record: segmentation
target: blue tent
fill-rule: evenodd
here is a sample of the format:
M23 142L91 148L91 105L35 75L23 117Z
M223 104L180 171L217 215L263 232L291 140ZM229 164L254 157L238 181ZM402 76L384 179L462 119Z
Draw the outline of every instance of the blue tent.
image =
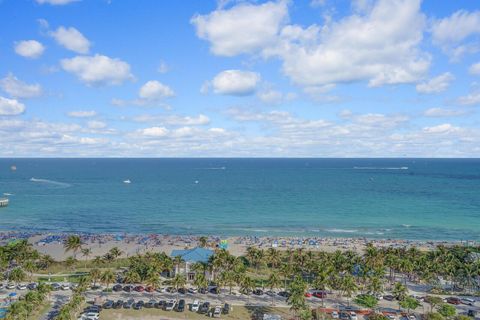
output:
M180 256L185 262L193 262L191 263L200 262L208 262L209 258L214 254L214 251L207 249L199 247L194 248L186 250L173 250L171 254L171 258L172 257Z

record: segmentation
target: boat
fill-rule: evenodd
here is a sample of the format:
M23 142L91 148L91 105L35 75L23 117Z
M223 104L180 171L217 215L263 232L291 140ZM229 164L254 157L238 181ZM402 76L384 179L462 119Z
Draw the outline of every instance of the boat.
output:
M0 207L7 207L9 203L9 199L7 198L0 198Z
M11 166L11 171L16 171L17 169L18 168L14 165Z
M128 184L132 183L131 182L131 180L127 179L128 180L124 180L123 183Z

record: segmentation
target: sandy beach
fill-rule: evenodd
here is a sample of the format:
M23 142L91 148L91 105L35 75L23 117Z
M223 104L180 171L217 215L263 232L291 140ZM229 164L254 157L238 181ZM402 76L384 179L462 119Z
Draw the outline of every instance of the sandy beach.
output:
M344 238L304 237L258 237L254 236L234 237L227 237L209 236L207 242L208 247L216 248L220 245L221 241L226 242L228 251L235 256L244 255L248 247L255 247L261 249L274 248L280 250L298 249L302 248L306 250L332 252L338 250L344 251L348 250L362 252L368 243L372 243L376 247L415 247L421 250L430 250L441 244L446 245L464 244L475 245L473 242L421 241L390 239ZM102 256L115 246L123 252L122 256L126 257L147 252L163 252L170 254L172 250L193 248L199 245L199 236L150 234L151 235L80 234L83 245L82 247L91 249L90 257L83 257L81 253L77 253L77 259L81 260L86 258L92 259L96 256ZM48 254L57 261L64 260L73 254L64 250L63 241L72 233L32 233L0 232L0 242L5 244L16 239L28 239L35 249L44 254Z

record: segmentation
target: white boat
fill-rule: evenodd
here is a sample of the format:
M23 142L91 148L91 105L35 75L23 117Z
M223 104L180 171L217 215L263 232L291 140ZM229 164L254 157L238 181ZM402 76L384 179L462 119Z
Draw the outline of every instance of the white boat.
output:
M123 183L128 184L132 183L131 182L131 180L127 179L128 180L124 180Z

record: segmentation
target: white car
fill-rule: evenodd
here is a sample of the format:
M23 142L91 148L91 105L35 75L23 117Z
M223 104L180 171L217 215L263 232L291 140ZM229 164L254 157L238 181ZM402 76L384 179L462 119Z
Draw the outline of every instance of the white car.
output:
M387 314L386 317L390 320L396 320L396 317L395 316L391 314Z
M65 283L61 285L61 289L64 290L69 290L71 288L70 285L70 284Z
M408 315L408 320L416 320L416 319L415 315Z
M99 313L94 312L91 312L87 313L83 315L82 314L82 319L89 320L98 320L99 318Z
M200 306L200 302L198 300L194 300L192 304L191 305L191 310L192 312L196 312L198 311Z
M339 315L337 311L332 311L331 316L333 319L338 319L339 317Z
M358 320L358 318L355 312L350 312L350 320Z
M165 310L167 311L171 311L175 308L176 304L176 300L172 300L174 299L167 301L166 305L165 306Z
M475 300L470 298L462 298L461 301L461 303L466 305L473 306L475 302Z
M12 290L10 289L15 289L16 287L14 283L9 283L6 285L6 289Z
M28 287L24 284L18 284L17 287L18 290L26 290L27 288Z
M197 289L195 288L189 288L187 291L188 293L195 294L197 293Z
M218 318L221 316L221 312L222 308L221 306L216 306L213 313L213 317Z

